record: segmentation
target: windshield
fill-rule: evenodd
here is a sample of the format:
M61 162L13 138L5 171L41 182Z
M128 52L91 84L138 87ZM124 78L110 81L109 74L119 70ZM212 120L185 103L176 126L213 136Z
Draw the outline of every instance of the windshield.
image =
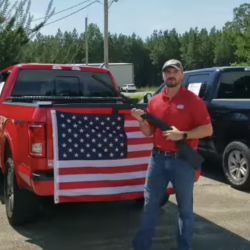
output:
M108 88L98 81L92 77L93 72L70 71L56 70L22 70L19 75L17 79L14 87L12 92L12 96L75 96L98 97L117 97L115 93L111 90L113 88L113 84L109 74L105 73L93 73L100 79L101 79L110 85L111 89Z
M246 99L250 98L250 72L241 71L241 72L237 71L235 72L228 72L222 73L219 85L218 96L217 98L224 99Z

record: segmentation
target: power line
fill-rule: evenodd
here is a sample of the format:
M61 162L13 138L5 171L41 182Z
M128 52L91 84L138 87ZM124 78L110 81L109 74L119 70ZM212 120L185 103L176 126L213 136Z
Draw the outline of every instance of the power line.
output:
M55 23L62 20L75 14L81 11L82 10L83 10L95 3L99 1L97 0L95 1L94 1L91 3L82 8L78 9L77 11L73 12L68 15L65 16L61 18L56 20L49 23L44 24L43 27L46 26L50 25L51 24Z
M85 1L78 4L70 7L61 11L55 13L51 16L54 16L58 14L62 13L74 8L79 6L92 0L85 0ZM44 19L46 17L43 17L39 18L32 20L32 22Z
M112 0L108 3L108 8L112 7L110 6L116 1Z

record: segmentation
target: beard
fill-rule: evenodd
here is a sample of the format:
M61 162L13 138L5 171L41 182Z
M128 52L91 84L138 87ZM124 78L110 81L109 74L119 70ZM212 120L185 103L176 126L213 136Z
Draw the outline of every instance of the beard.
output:
M175 79L171 78L172 79L167 79L167 81L165 81L167 87L172 88L177 86L180 85L180 82Z

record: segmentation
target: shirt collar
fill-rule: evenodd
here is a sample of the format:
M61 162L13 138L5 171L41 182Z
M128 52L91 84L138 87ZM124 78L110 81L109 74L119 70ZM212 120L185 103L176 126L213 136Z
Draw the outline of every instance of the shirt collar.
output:
M162 97L164 101L169 101L170 99L168 96L167 95L167 91L165 90L167 90L165 87L162 93ZM177 94L172 98L170 98L173 99L181 95L184 91L185 90L183 86L181 86Z

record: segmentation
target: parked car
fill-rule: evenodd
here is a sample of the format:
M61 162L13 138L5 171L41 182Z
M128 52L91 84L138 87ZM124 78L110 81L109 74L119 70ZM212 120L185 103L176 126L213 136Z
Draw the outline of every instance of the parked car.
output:
M119 89L123 92L136 92L136 86L133 84L126 84Z
M206 103L212 121L214 133L211 137L200 140L198 150L208 161L211 157L220 158L225 176L229 184L233 187L240 190L250 190L250 67L215 67L184 72L184 77L182 85L197 94ZM153 94L147 93L143 99L143 103L148 103ZM161 86L153 95L161 93L165 88L164 82Z
M39 217L41 202L46 197L54 198L55 203L70 202L90 202L134 200L143 206L143 194L146 172L152 146L152 138L143 137L138 124L131 115L131 104L119 97L118 88L111 72L103 68L78 66L43 64L18 64L1 71L0 78L0 171L4 184L6 215L11 225L22 225ZM138 108L144 109L147 104L137 104ZM162 201L162 206L168 200L168 193Z

